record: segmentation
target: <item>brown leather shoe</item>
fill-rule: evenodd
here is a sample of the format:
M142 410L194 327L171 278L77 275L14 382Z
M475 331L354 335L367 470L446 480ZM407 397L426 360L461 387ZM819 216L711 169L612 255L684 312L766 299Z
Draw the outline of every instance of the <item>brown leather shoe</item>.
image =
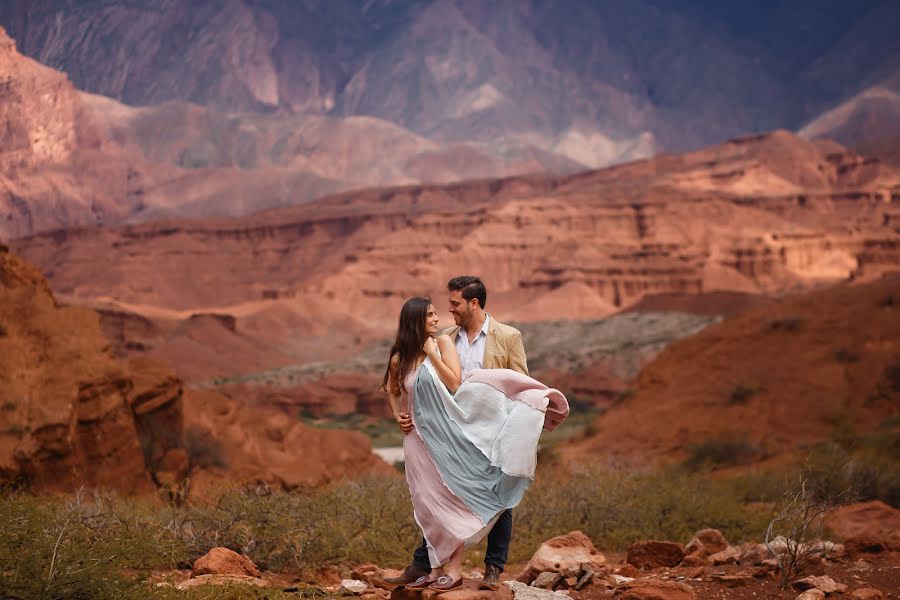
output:
M430 569L425 569L411 563L403 572L399 577L385 578L384 582L390 585L407 585L415 582L423 576L427 579L427 577L430 573Z
M439 592L444 592L452 590L462 586L462 577L454 581L451 576L445 574L441 576L429 586L429 589Z
M498 591L500 586L500 576L502 572L501 568L496 565L490 564L485 564L485 571L479 589L483 590Z

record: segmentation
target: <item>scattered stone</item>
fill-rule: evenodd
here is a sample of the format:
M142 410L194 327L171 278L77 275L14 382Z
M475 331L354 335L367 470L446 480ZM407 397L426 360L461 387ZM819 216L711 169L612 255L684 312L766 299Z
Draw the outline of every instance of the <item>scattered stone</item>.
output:
M762 565L764 560L770 558L770 554L768 548L763 544L749 544L741 549L740 556L737 563L742 566L758 566Z
M877 589L873 588L860 588L853 591L850 596L856 600L885 600L886 597L884 593Z
M560 592L545 590L527 585L520 581L504 581L501 587L506 585L512 592L515 600L572 600L568 595ZM448 594L441 594L442 600L453 600L448 598Z
M699 554L692 554L685 557L679 566L688 567L696 567L703 566L707 564L706 557Z
M639 568L648 569L660 567L673 567L678 565L685 557L684 547L678 543L663 541L640 541L632 544L627 551L626 562Z
M184 590L207 585L225 585L244 584L253 585L261 587L269 587L267 582L257 577L240 575L202 574L184 581L176 585L176 589Z
M738 564L741 554L740 550L729 545L726 549L711 555L707 559L708 563L717 566L728 564Z
M592 582L596 574L596 572L592 569L588 568L583 571L581 575L578 579L574 588L576 591L580 591L584 587Z
M641 575L640 571L634 566L629 564L627 564L620 568L615 571L618 574L626 577L635 578Z
M227 548L221 547L215 547L194 562L191 574L192 578L204 575L214 575L245 576L259 579L260 573L257 567L250 559Z
M739 574L714 575L712 579L725 587L734 588L747 585L753 581L753 576L748 573L737 573Z
M605 556L596 549L588 537L579 531L574 531L564 535L555 537L545 541L532 557L521 574L516 579L529 585L541 572L553 572L558 573L565 577L576 577L584 570L590 568L596 572L604 569L606 562Z
M621 595L621 600L697 600L696 594L690 586L680 582L645 579L639 579L624 584L626 591Z
M341 595L361 595L369 589L368 583L364 581L356 579L345 579L341 581L338 593Z
M810 576L793 582L792 587L798 591L802 591L812 589L816 589L820 590L826 594L837 593L844 593L847 589L847 585L835 582L831 577L825 576Z
M530 583L533 587L554 590L564 578L559 573L551 572L542 572Z
M687 573L686 576L689 579L696 579L701 578L705 575L706 569L703 567L696 567Z
M635 580L635 578L619 574L611 574L609 577L612 581L615 586L621 585Z
M862 572L869 572L872 568L871 564L863 559L857 559L848 569L849 571Z
M687 556L695 556L704 559L711 555L722 551L729 547L727 540L719 530L710 528L701 530L697 532L684 548L684 551Z
M823 600L825 597L825 593L818 589L813 588L803 592L794 600Z

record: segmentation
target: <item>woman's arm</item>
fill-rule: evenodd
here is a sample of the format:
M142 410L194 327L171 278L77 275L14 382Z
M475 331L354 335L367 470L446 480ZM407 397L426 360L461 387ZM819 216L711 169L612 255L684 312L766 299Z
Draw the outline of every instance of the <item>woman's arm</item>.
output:
M435 338L426 339L425 350L441 380L451 393L455 393L461 382L461 368L458 354L452 340L446 335L442 335Z
M395 419L403 432L407 433L412 430L413 426L409 415L403 412L401 393L398 379L399 355L395 354L391 359L389 368L388 397L390 407Z

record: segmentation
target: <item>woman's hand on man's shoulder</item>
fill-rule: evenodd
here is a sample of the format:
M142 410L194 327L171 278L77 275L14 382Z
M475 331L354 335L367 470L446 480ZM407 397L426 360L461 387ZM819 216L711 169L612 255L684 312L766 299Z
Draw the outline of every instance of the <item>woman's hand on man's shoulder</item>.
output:
M440 346L450 345L454 345L452 338L447 334L441 334L435 337L436 340Z

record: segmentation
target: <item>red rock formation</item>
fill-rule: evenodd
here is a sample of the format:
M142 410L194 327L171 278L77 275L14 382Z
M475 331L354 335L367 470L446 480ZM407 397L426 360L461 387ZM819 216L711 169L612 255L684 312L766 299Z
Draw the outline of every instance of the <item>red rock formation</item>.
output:
M311 429L273 410L256 409L213 392L186 392L181 380L166 366L146 358L136 358L123 365L113 358L95 312L86 308L59 306L39 271L0 245L0 482L19 481L36 492L72 491L84 486L116 489L128 494L149 492L157 486L180 486L192 468L200 484L226 479L264 481L287 487L318 483L362 472L392 472L391 468L372 454L370 444L362 434Z
M660 461L684 459L690 448L707 442L728 444L737 452L745 452L749 460L781 456L828 438L831 432L830 419L840 418L859 431L871 431L894 413L900 396L900 384L896 377L900 328L896 305L900 298L900 283L894 278L858 286L845 285L782 299L731 318L670 345L643 369L632 385L633 394L595 420L595 433L563 450L567 456L615 456L627 461Z

